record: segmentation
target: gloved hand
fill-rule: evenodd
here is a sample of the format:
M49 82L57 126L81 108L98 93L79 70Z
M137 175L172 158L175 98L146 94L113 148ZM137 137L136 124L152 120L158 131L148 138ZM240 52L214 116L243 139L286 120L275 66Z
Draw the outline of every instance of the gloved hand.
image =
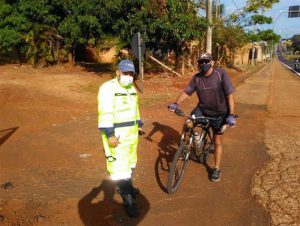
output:
M234 116L235 115L231 114L226 118L226 124L227 124L232 127L234 127L236 125L236 121Z
M177 103L173 103L168 105L168 109L173 112L177 109L179 108L177 107L179 107Z

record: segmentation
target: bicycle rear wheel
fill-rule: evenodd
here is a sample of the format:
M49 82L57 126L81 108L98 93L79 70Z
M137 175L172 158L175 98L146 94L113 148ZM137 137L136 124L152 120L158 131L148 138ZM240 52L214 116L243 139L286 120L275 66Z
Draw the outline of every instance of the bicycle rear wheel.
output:
M182 141L176 152L169 171L168 177L167 190L169 194L171 194L175 192L179 187L181 183L185 173L185 171L189 157L190 153L191 152L186 149L186 143Z

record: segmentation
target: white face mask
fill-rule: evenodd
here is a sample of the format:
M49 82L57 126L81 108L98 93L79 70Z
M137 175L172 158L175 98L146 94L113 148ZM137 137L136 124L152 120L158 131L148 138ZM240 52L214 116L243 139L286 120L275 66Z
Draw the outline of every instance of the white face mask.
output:
M132 85L133 81L133 76L125 75L122 74L121 73L120 78L119 80L121 85L125 87Z

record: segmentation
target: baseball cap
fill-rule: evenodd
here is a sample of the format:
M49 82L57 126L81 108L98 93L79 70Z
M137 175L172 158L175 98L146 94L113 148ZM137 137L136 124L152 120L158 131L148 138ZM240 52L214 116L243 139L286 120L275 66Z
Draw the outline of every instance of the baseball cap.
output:
M209 53L205 53L201 54L201 55L198 60L198 61L205 60L209 60L209 61L213 60L212 55Z
M123 72L134 72L135 74L135 67L132 61L128 60L124 60L120 61L118 65L118 69Z

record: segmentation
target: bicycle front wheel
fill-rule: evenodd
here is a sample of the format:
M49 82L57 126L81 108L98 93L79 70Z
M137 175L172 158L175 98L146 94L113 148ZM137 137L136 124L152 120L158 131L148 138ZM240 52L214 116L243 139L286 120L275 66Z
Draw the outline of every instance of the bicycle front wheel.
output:
M168 176L167 190L169 194L171 194L175 192L179 187L181 183L185 173L185 171L189 157L190 153L191 152L186 149L186 145L185 142L181 142L181 143L176 152L173 160L171 164Z

